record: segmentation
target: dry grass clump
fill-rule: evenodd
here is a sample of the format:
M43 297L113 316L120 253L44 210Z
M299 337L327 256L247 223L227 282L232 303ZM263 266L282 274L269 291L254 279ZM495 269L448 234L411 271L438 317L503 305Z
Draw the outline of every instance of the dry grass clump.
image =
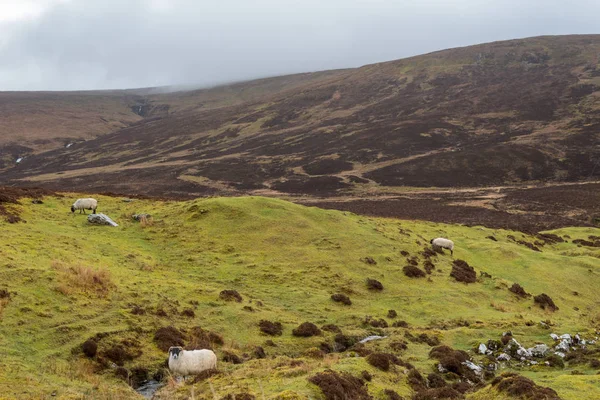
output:
M52 264L52 268L58 272L60 276L56 290L65 295L70 295L77 292L83 292L105 297L112 289L116 288L111 279L110 271L104 269L78 265L76 266L69 266L55 260Z

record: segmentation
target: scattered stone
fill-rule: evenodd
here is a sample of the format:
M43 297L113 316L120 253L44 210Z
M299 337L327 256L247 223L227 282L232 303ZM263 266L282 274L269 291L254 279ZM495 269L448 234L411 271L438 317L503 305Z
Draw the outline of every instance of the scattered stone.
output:
M374 340L378 340L386 338L386 336L372 335L370 336L368 336L358 342L361 343L366 343Z
M142 214L134 214L132 217L132 219L139 222L142 221L146 221L152 218L150 214L144 213L140 213Z
M480 354L487 354L488 350L487 346L485 344L481 343L478 348L479 355Z
M543 344L539 344L527 350L533 355L531 356L540 358L545 357L548 352L550 349L547 345Z
M507 354L506 353L502 353L495 359L498 361L510 361L511 357Z
M87 219L89 223L91 223L101 225L106 225L116 227L118 226L118 224L114 222L111 218L104 214L100 213L98 214L92 214L88 215Z

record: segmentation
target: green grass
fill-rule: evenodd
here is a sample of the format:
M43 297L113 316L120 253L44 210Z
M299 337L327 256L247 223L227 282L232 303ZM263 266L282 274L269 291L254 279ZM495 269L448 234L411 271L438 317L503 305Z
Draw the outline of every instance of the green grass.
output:
M368 391L378 399L387 387L408 398L412 394L401 371L384 373L369 366L363 357L348 357L346 353L317 358L306 357L307 350L333 338L330 332L315 338L294 338L290 331L302 322L338 324L346 334L364 336L382 331L361 325L365 315L386 319L388 309L396 309L399 320L407 321L413 334L425 332L458 349L469 350L483 340L496 339L509 329L522 344L549 343L549 333L579 332L589 338L600 323L598 289L600 269L600 251L567 243L543 246L541 254L508 240L506 235L524 236L520 233L485 228L372 218L302 206L280 200L256 197L204 199L186 202L137 201L126 203L117 198L99 197L99 209L120 223L118 228L90 226L83 215L69 213L75 194L60 198L46 198L41 206L25 200L18 207L27 223L11 224L0 222L0 288L16 293L0 312L0 398L48 398L53 391L60 398L126 399L139 397L110 368L102 370L81 354L80 347L85 340L99 333L108 334L99 343L99 352L126 339L137 341L141 356L125 364L128 369L143 367L155 372L167 357L152 341L156 329L171 325L180 328L198 326L222 334L227 348L239 354L252 353L254 346L263 346L269 357L236 365L220 362L221 374L193 386L197 398L212 398L209 383L219 396L246 390L261 398L261 387L268 399L288 389L306 398L320 398L319 390L307 382L308 377L325 368L355 373L368 369L374 376ZM406 262L400 251L418 255L433 236L448 236L456 242L455 258L464 259L477 270L493 275L468 286L449 278L452 258L447 254L436 257L436 270L429 279L409 279L401 271ZM588 366L567 367L563 370L541 367L518 370L540 384L554 388L564 399L600 398L600 384ZM110 276L106 292L82 288L68 270L78 267L107 272ZM542 310L530 299L520 300L506 289L516 281L532 294L548 293L561 310L553 313ZM427 357L429 345L409 343L408 350L399 355L427 375L435 363ZM262 318L284 324L283 336L271 338L260 333L257 324ZM390 341L404 339L405 328L388 328L383 331L388 338L367 345L387 352ZM170 385L163 389L162 398L187 398L192 385ZM570 228L554 232L575 239L600 234L600 229ZM219 301L219 291L234 288L245 298L242 303ZM153 215L153 224L144 225L130 220L131 213L147 212ZM331 293L346 292L354 303L350 307L331 302ZM366 290L365 278L379 279L386 289L375 293ZM542 329L537 322L549 319L554 325L552 330ZM146 315L132 315L134 304L146 309ZM194 309L194 319L179 315L186 308ZM167 318L155 315L156 308L168 310ZM366 256L376 259L376 266L360 261ZM272 339L278 347L264 346L266 339ZM289 363L291 358L301 358L302 364ZM569 375L574 368L586 375ZM485 238L495 234L498 243Z

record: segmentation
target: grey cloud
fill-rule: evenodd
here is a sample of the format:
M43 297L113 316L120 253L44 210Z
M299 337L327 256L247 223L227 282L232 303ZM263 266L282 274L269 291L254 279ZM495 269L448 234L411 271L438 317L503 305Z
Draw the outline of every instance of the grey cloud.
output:
M141 0L72 0L54 4L37 18L0 24L0 72L0 90L58 90L118 88L181 84L206 85L281 74L358 66L370 63L400 58L445 48L498 40L546 34L593 33L597 25L594 17L600 9L593 1L573 1L568 4L557 1L486 1L464 0L449 1L337 0L255 0L194 1L190 0L155 1Z

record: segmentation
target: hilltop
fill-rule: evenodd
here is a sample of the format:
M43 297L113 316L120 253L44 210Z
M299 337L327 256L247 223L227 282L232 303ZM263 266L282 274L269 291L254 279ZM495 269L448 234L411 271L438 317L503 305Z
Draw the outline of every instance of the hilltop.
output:
M95 139L30 156L0 174L0 182L41 185L57 188L180 196L247 193L277 195L354 196L393 193L396 187L481 187L597 180L599 175L597 146L600 74L598 61L600 35L543 36L452 49L353 69L272 78L189 92L135 94L136 110L143 118L129 110L128 118L136 122L106 134L108 127ZM14 116L10 121L26 122L25 117Z
M218 397L244 393L267 399L324 399L321 389L308 380L327 370L349 373L375 399L394 398L390 391L406 398L425 390L426 380L439 367L429 351L442 344L464 352L479 366L492 362L475 351L481 343L500 340L505 332L527 348L539 343L556 346L549 334L579 333L585 340L594 340L599 324L597 288L600 270L597 228L565 228L533 236L516 231L426 222L365 217L347 212L320 209L262 197L220 198L168 201L97 196L100 210L120 223L117 228L88 225L85 215L70 214L69 206L79 193L16 192L0 199L5 214L18 215L23 221L11 224L0 219L0 398L61 398L130 399L140 398L131 387L153 377L167 384L156 394L159 399L189 398L192 388L197 399L213 399L212 388ZM516 359L499 363L495 376L511 371L533 380L538 386L554 389L562 399L597 399L600 395L598 380L598 344L589 344L587 350L570 350L562 365L555 358L537 359L538 365ZM177 343L214 347L219 359L219 373L192 383L176 384L164 373L165 346ZM463 367L446 365L453 371L428 380L464 391L469 399L512 399L487 373L480 385L459 384L468 374ZM453 256L427 251L429 237L451 237L457 245ZM462 260L475 269L476 282L463 284L451 276L454 260ZM303 322L313 322L322 332L314 337L294 337L291 332ZM260 331L259 322L281 323L282 335L270 336ZM532 298L545 292L559 309L541 308ZM386 372L370 353L389 353L393 364ZM92 359L84 356L82 344L90 339L98 345ZM424 277L408 277L405 272L407 264L419 269ZM138 224L130 215L144 211L153 217ZM371 334L385 337L360 346L355 342ZM348 295L351 305L332 301L332 294ZM508 291L517 282L529 296ZM32 198L19 196L41 197L42 204L32 204Z

